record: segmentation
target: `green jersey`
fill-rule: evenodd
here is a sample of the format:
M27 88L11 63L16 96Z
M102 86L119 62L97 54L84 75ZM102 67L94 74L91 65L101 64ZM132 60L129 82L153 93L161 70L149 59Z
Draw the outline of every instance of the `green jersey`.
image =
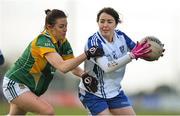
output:
M43 94L47 89L53 77L54 71L55 73L55 68L49 63L47 61L44 54L52 52L56 52L62 56L63 60L66 60L74 57L72 49L67 39L64 39L60 41L60 44L49 32L45 31L33 40L25 50L22 55L7 72L5 75L7 77L19 83L25 84L25 85L29 87L30 90L34 93L39 96Z

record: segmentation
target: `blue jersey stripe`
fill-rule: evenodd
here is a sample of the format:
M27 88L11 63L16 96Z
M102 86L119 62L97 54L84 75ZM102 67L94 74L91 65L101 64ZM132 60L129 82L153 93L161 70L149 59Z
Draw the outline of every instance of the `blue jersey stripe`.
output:
M99 46L97 47L102 48L102 45L100 40L99 39L95 33L94 35L89 38L88 41L88 49L89 49L94 46Z
M98 31L97 34L103 43L104 41L105 45L106 43L99 33Z
M107 98L106 97L104 86L103 76L104 72L99 66L95 64L93 70L96 75L96 76L99 80L100 88L101 93L103 98Z
M104 82L103 78L104 70L103 72L101 68L99 68L100 75L101 79L100 77L100 83L102 83L101 86L101 91L103 98L106 98L106 95L104 87Z
M135 46L136 45L134 41L133 41L124 33L119 30L114 31L120 36L123 35L125 39L127 45L130 50L132 50Z

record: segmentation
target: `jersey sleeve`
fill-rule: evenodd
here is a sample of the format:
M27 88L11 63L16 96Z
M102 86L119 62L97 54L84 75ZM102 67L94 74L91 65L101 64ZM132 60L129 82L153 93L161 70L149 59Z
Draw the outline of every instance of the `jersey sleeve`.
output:
M68 40L66 40L62 45L60 49L62 58L64 59L62 60L66 60L69 59L74 58L73 51L71 46Z
M98 46L98 48L102 48L103 50L103 47L102 42L103 42L97 35L97 33L95 33L95 34L89 37L87 42L85 46L85 51L86 51L93 47L94 46ZM90 58L90 62L91 61L95 63L96 63L97 58L96 57L94 58Z
M89 37L86 45L86 50L87 50L94 46L98 46L99 48L103 48L101 41L102 42L100 39L98 39L97 35L94 34L93 36Z
M129 54L127 54L117 59L115 59L111 61L110 62L106 56L105 56L97 58L96 63L103 71L107 73L112 72L120 68L125 66L127 64L132 61L132 60Z
M123 35L125 39L127 45L130 50L132 50L135 46L136 45L134 41L132 41L132 39L125 34L126 33L119 31L121 30L116 30L117 34L119 35Z
M36 45L37 46L39 50L39 53L43 58L45 54L51 52L56 52L55 46L54 45L50 39L44 36L40 36L37 40Z

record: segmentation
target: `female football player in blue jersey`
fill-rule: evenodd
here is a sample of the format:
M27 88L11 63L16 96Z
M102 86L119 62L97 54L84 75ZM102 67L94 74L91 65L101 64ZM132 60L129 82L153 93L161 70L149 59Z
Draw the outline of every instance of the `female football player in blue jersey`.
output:
M148 57L147 53L151 52L150 48L149 50L150 45L145 41L142 43L135 43L123 32L117 29L116 28L119 22L121 22L118 13L112 8L108 7L101 9L97 15L97 22L99 27L99 31L98 31L91 36L89 38L85 48L87 50L93 46L97 46L103 49L105 53L103 57L93 58L85 61L85 71L97 79L99 83L97 92L93 92L87 91L87 88L83 85L84 80L81 80L79 87L80 87L79 93L79 97L85 108L87 108L92 115L136 115L129 101L122 88L120 83L124 76L126 64L130 63L134 59ZM91 80L88 81L91 82Z
M4 57L0 49L0 64L1 66L4 62Z
M32 40L25 50L22 55L7 72L3 80L3 92L6 98L10 104L10 108L9 115L24 115L28 112L31 112L42 115L54 115L55 113L52 106L42 98L40 97L47 89L49 84L53 78L53 75L56 69L64 73L71 71L76 75L82 78L86 82L86 80L92 79L91 83L86 83L84 85L85 87L94 92L97 91L97 80L93 77L89 75L79 68L77 66L85 60L94 57L102 56L104 53L102 49L94 46L77 57L74 57L72 49L69 43L66 38L67 26L67 17L63 11L56 9L51 10L46 10L45 29L42 33L37 36L34 40Z

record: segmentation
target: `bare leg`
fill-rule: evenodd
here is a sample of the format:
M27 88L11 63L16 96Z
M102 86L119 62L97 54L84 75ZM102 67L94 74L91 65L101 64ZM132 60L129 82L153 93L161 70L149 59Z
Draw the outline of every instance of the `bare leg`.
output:
M136 115L132 107L130 106L131 107L118 108L114 109L110 109L110 112L114 115L124 115L135 116Z
M10 108L9 115L17 114L18 115L25 115L26 114L26 110L25 112L24 110L20 108L16 105L12 103L10 103Z
M110 111L108 110L110 109L105 109L105 110L99 113L98 115L103 115L101 116L108 115L106 116L112 115Z
M10 114L12 115L16 115L16 113L20 113L17 111L20 111L20 108L22 112L23 111L27 112L27 111L35 113L42 115L54 115L54 111L52 106L44 100L41 98L35 95L34 93L30 92L26 92L22 94L13 100L12 99L12 103L10 104L14 104L16 105L10 105L13 107L10 107ZM17 108L18 106L18 110Z

